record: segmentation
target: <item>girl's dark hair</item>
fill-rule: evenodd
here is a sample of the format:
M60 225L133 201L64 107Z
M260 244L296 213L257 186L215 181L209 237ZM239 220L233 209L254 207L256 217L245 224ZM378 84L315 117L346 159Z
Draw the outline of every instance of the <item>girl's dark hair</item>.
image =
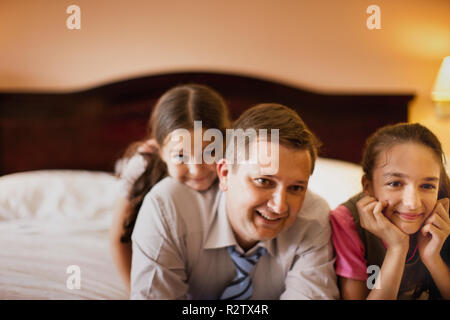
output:
M438 199L449 198L450 186L450 181L445 169L446 159L439 139L427 128L417 123L398 123L400 124L386 126L376 131L373 135L368 138L363 155L362 166L364 174L369 181L372 181L374 167L380 153L396 145L406 143L416 143L427 147L432 151L440 165L440 183L438 193ZM419 297L422 292L426 290L430 290L430 299L440 298L439 291L434 283L430 274L422 262L422 271L426 274L424 283L419 284L414 293L415 298ZM441 251L441 255L446 264L450 266L450 236L445 243Z
M145 141L151 138L155 139L159 146L163 146L168 135L175 130L182 128L189 130L194 129L194 121L202 121L202 128L207 129L216 128L224 132L230 125L229 120L228 109L224 99L218 92L206 86L197 84L189 84L175 87L164 93L159 99L155 106L147 126L147 135L145 139L131 144L125 153L124 157L128 158L134 155L141 144ZM130 214L125 220L123 226L123 232L120 239L121 242L126 243L131 241L131 236L138 213L145 196L155 184L167 175L167 166L157 153L141 153L146 159L148 164L145 170L134 183L128 196L132 209Z

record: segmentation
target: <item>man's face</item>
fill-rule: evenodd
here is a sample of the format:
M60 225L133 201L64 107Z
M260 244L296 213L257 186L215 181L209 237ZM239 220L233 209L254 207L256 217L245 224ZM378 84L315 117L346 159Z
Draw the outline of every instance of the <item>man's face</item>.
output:
M278 161L278 169L276 173L269 175L264 175L264 167L260 164L253 164L248 162L256 163L256 159L249 159L247 163L235 164L236 168L233 168L222 159L217 166L220 182L220 187L226 194L226 207L227 215L239 245L245 250L250 248L259 241L273 239L282 231L288 228L293 224L304 201L311 170L311 156L307 150L295 150L270 142L258 140L250 143L250 147L258 147L257 151L253 153L253 157L261 158L258 153L262 150L270 150L275 147L279 148L279 158L271 161ZM265 144L262 148L260 144Z

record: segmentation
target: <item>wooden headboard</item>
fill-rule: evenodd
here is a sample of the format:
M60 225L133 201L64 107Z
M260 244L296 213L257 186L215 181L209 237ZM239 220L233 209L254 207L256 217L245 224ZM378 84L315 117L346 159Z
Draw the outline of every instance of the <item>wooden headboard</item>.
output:
M69 93L54 93L0 92L0 175L16 172L43 169L77 169L113 171L115 161L120 157L129 143L141 139L145 135L147 122L153 106L163 92L176 85L188 83L198 83L207 85L215 89L224 96L229 106L231 115L234 120L244 110L257 103L272 102L280 103L295 109L314 133L321 139L323 146L320 156L359 163L362 149L366 138L378 128L387 124L407 121L408 102L414 97L410 94L388 95L358 94L333 94L319 93L274 82L240 75L197 72L154 75L116 82L82 91Z

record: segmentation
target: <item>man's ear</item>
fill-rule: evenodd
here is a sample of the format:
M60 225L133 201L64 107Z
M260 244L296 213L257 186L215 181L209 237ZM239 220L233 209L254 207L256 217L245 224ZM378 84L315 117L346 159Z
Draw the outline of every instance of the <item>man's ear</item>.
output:
M226 192L228 189L228 177L230 173L231 169L231 166L227 163L225 158L222 158L217 162L216 169L219 180L219 186L222 191Z
M372 185L371 181L368 179L366 175L363 175L361 179L362 187L363 187L363 191L366 195L371 196L373 196L373 192Z

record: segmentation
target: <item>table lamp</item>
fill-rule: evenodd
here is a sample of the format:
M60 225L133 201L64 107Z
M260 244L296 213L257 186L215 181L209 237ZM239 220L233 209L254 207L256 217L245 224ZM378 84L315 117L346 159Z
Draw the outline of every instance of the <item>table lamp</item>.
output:
M434 103L436 110L437 115L441 118L450 117L450 56L446 56L443 60L438 74L436 80L432 93L432 99Z

